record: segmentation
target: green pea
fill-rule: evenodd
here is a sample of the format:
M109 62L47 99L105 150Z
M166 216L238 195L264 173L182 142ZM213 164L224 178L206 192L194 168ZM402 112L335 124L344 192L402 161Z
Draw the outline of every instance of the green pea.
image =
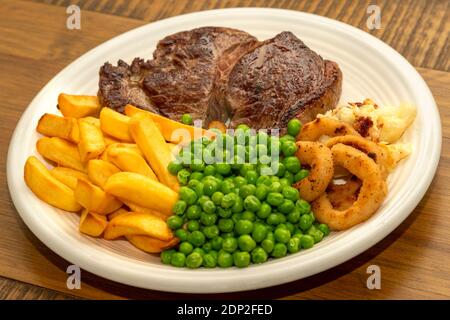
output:
M289 135L296 137L299 133L302 127L302 123L297 119L291 119L288 123L287 127L287 131Z
M225 209L221 207L218 207L217 210L218 215L223 218L228 218L232 216L233 212L232 213L231 209Z
M217 191L211 196L212 203L213 202L215 205L220 206L221 203L224 196L223 192Z
M307 234L313 237L314 239L314 243L318 243L319 242L323 239L323 235L324 235L321 231L313 226L312 226L308 229Z
M261 246L264 250L265 252L270 253L272 252L275 244L273 240L269 239L264 239L261 244Z
M200 182L201 184L201 182L195 179L190 179L187 185L189 188L194 189Z
M190 167L193 172L202 172L205 168L205 163L196 161L195 161L189 165L191 166Z
M182 242L179 246L179 252L180 252L186 255L190 254L192 252L194 248L192 244L188 242Z
M245 199L247 196L254 195L254 194L256 190L256 186L252 184L248 184L241 187L240 186L239 195L240 197Z
M288 229L290 233L293 234L295 229L295 228L294 224L291 223L287 221L283 224L285 224L287 231Z
M210 164L209 164L207 165L206 165L204 170L203 171L204 176L212 176L216 173L215 166Z
M194 254L194 252L199 254L203 257L205 254L206 253L202 248L198 247L196 248L194 248L193 252Z
M202 205L202 207L203 211L209 214L215 213L216 207L213 201L209 200L206 200Z
M274 246L273 250L271 253L272 257L276 258L280 258L286 256L287 252L287 246L283 243L276 243Z
M187 169L180 169L177 174L177 178L179 182L181 185L185 185L187 184L189 179L190 173Z
M192 188L195 192L198 198L199 197L200 197L204 195L204 184L202 182L198 182L198 184L197 182L193 188Z
M207 239L212 239L218 236L220 232L218 226L214 225L210 226L208 226L204 227L203 232Z
M286 171L283 177L283 179L286 179L287 180L289 185L292 185L294 182L294 174L290 173L292 172Z
M211 200L210 197L206 196L207 195L203 195L199 197L198 198L197 205L201 206L199 207L203 206L203 204L207 201Z
M259 218L264 219L268 218L272 210L271 206L268 204L264 202L265 203L262 203L260 208L257 212L256 214Z
M246 197L244 201L244 205L245 209L252 212L256 212L260 209L261 205L261 203L258 198L252 195L250 195Z
M192 232L194 231L198 231L200 228L200 223L196 220L190 220L189 222L188 220L187 227L188 231Z
M238 246L238 242L236 238L232 237L228 237L228 238L223 239L222 246L222 250L223 250L227 252L232 253L236 250Z
M226 163L216 163L215 166L216 172L222 175L227 175L231 172L231 168L230 164Z
M203 266L206 268L215 268L217 265L217 257L209 253L208 253L203 256Z
M186 211L186 217L191 220L199 219L202 211L201 207L197 205L190 205Z
M191 232L188 237L188 240L193 246L198 247L202 246L205 242L205 237L203 233L197 230L192 232Z
M255 170L255 166L253 164L249 163L244 163L240 169L240 175L245 177L247 172L250 171Z
M229 253L225 251L221 250L218 255L217 262L218 266L224 268L231 267L233 264L233 256Z
M272 176L270 177L271 181L271 185L270 185L271 187L274 182L279 182L279 177L275 176Z
M294 224L298 223L301 215L299 210L296 206L287 216L287 220L292 223Z
M202 248L205 252L206 253L210 252L212 250L212 246L210 242L206 242L202 247Z
M259 184L261 185L257 185L256 190L255 188L254 195L261 201L263 201L267 196L269 192L269 188L268 186L264 184Z
M187 203L186 202L182 200L178 200L175 204L173 208L173 212L177 215L183 215L187 207Z
M292 173L295 174L299 172L301 168L300 162L298 158L294 156L288 156L284 158L283 162L287 170Z
M227 238L231 238L229 237L233 238L235 236L234 232L229 232L225 233L222 233L221 236L223 239Z
M296 202L296 206L299 210L301 215L307 214L311 212L311 205L306 201L302 199L301 199Z
M324 236L328 236L330 232L330 231L329 227L325 224L319 224L318 227L318 229L322 232Z
M238 235L250 234L251 233L253 229L253 225L252 221L246 220L238 220L235 225L234 230Z
M170 229L175 230L181 228L183 224L183 218L179 217L181 216L174 215L172 216L170 216L167 220L167 224Z
M183 114L181 118L181 122L184 124L188 125L192 125L193 124L193 120L191 115L189 114Z
M179 267L184 267L186 258L184 254L180 252L174 252L171 256L170 262L172 266Z
M291 212L295 207L295 205L293 201L291 200L285 199L283 203L282 204L278 206L278 210L282 213L287 214Z
M256 220L256 217L254 213L250 211L245 211L240 215L240 219L243 220L245 220L252 221L252 222Z
M272 182L272 183L269 188L270 188L270 192L277 193L281 193L282 187L280 182L279 181L276 181Z
M282 191L284 189L282 188L289 186L290 188L291 184L290 181L286 178L284 177L280 179L279 182L281 186Z
M235 193L231 193L224 195L224 196L221 203L221 207L225 209L231 208L235 203L237 197Z
M215 224L217 219L217 215L213 213L210 213L202 212L200 216L200 220L203 225L206 226L211 226Z
M232 232L234 229L234 224L233 220L229 219L219 219L218 226L220 231L223 232Z
M187 256L187 257L185 261L186 267L191 268L198 268L202 265L203 261L203 256L196 252L194 252Z
M275 137L271 137L270 142L268 145L268 148L271 155L278 155L280 151L281 147L281 143L279 138Z
M290 253L295 253L299 251L300 239L296 237L292 237L288 242L287 244L287 248Z
M310 248L314 246L314 238L312 236L308 235L302 235L300 239L301 248L306 249Z
M171 264L171 260L172 254L176 252L174 249L168 249L170 250L166 250L162 252L161 251L160 259L161 257L161 262L164 264Z
M265 225L261 224L256 224L258 225L255 225L252 232L252 236L255 241L259 243L260 242L261 242L266 238L268 231Z
M235 252L233 255L233 261L235 266L241 268L243 268L249 266L251 258L249 253L247 252Z
M285 223L287 220L285 215L281 213L277 212L276 214L278 217L278 221L279 219L280 223Z
M287 134L283 136L279 139L281 143L288 141L294 142L296 141L294 136Z
M262 176L258 177L256 184L258 186L262 184L268 186L269 186L273 183L272 182L269 176L264 175L260 175Z
M280 224L280 220L279 215L278 215L275 213L271 213L267 218L267 223L270 225L276 226L276 225Z
M212 248L215 250L219 250L222 249L223 239L221 236L215 236L211 241Z
M201 181L203 178L203 173L201 172L192 172L189 179L190 179L190 181L194 180Z
M247 184L247 180L243 177L239 176L236 176L234 179L234 185L239 188Z
M293 187L289 186L285 186L282 190L282 193L285 198L292 201L296 201L299 200L299 193L297 189Z
M221 190L223 194L228 194L232 192L233 192L234 188L235 188L235 184L231 181L227 180L229 181L224 181L221 185Z
M171 161L168 166L167 168L169 172L173 175L177 175L178 172L183 169L183 165L179 162L177 161Z
M246 173L245 177L248 183L254 185L256 185L257 180L259 176L258 177L258 173L254 170L248 170Z
M236 201L232 207L231 206L231 211L234 213L238 213L243 211L244 209L244 200L243 202L242 198L237 197L236 200Z
M266 200L267 202L268 203L273 206L277 206L281 205L284 201L284 198L282 194L277 192L273 192L269 193Z
M267 261L268 257L268 255L266 251L261 247L256 247L251 253L252 262L256 264L259 264L264 262Z
M297 182L305 178L309 175L309 170L305 169L301 169L298 173L296 173L294 177L294 181Z
M180 188L179 193L180 198L190 205L194 204L197 200L197 196L194 190L191 189L187 187L184 186Z
M232 213L231 219L234 223L234 224L238 223L236 222L242 219L242 213L234 213L233 215Z
M246 234L245 235L241 235L238 239L238 245L240 250L242 251L249 252L253 250L256 246L256 242L255 241L250 235Z
M203 191L204 189L204 194L208 196L212 196L212 194L218 190L219 186L218 182L217 181L212 179L209 179L203 182L204 186Z
M289 141L284 141L281 146L281 150L282 150L284 156L287 157L292 156L297 152L298 148L295 142Z
M236 130L242 130L244 132L248 131L249 130L250 130L249 126L248 126L245 124L239 124L236 128Z
M188 236L188 232L186 230L182 229L179 229L175 231L175 236L181 241L186 241Z
M288 229L280 228L279 227L275 230L274 234L275 240L278 242L283 243L287 243L289 240L291 236L291 234Z

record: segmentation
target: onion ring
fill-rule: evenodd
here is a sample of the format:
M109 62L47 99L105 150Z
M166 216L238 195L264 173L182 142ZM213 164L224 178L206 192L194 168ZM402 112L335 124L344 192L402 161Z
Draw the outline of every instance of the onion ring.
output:
M335 164L342 166L348 170L362 181L362 185L359 193L357 199L350 208L341 211L334 209L327 194L323 194L312 203L312 208L316 218L321 222L327 224L332 230L344 230L366 220L379 208L387 194L387 184L383 178L379 168L372 159L362 152L352 147L341 144L335 144L331 150Z
M344 210L350 208L357 199L362 183L356 176L350 176L345 179L345 183L339 184L332 181L327 188L326 192L333 207L338 210Z
M376 143L359 136L349 135L339 136L331 138L324 144L330 148L339 143L350 146L359 150L366 154L370 158L378 165L382 174L383 178L386 178L389 173L388 168L388 153Z
M314 120L305 124L302 129L297 138L297 140L306 141L319 141L320 137L325 135L330 137L346 135L351 135L360 136L360 134L350 125L344 122L339 121L335 119L326 117L321 117Z
M300 163L309 165L311 169L309 175L305 178L294 184L294 187L298 189L301 197L307 201L312 201L320 196L325 191L333 176L334 172L333 160L331 150L323 144L318 142L299 141L296 143L299 148L296 155L300 161Z

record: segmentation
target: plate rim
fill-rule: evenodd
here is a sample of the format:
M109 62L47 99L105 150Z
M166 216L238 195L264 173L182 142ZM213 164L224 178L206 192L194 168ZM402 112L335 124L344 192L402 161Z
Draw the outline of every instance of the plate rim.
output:
M172 276L170 271L167 276L158 275L158 279L151 277L155 282L142 281L142 275L149 276L144 270L135 270L133 275L127 274L128 278L124 279L120 272L104 263L99 265L97 260L94 264L87 255L73 255L69 247L61 243L55 242L51 232L45 232L44 228L35 223L30 215L26 215L27 207L20 199L20 195L14 190L17 174L14 170L15 165L13 156L15 147L20 140L19 133L21 122L25 120L25 116L48 88L52 86L65 71L75 64L90 57L95 58L95 51L100 51L115 41L119 41L130 33L135 32L141 32L150 26L169 24L175 20L182 20L193 16L200 17L206 15L224 12L233 12L258 13L299 15L311 19L320 20L325 23L329 23L339 26L347 31L368 39L367 43L377 47L381 45L388 53L407 67L409 72L414 74L418 82L426 91L424 92L435 112L439 126L433 127L436 147L433 154L430 158L430 165L427 169L428 174L422 179L420 190L416 191L416 196L414 200L402 205L402 214L397 214L389 226L383 226L371 231L372 239L367 238L357 244L347 244L347 253L340 256L329 254L331 263L327 263L325 267L320 267L302 273L304 278L331 268L352 258L376 244L393 231L413 210L423 197L434 177L439 162L442 145L441 123L438 109L430 89L416 69L402 56L390 46L366 32L342 22L314 14L291 10L266 8L233 8L209 10L185 14L149 23L118 35L102 43L88 51L70 63L51 79L32 100L22 114L11 138L7 158L7 181L10 194L14 204L22 219L30 230L48 247L54 252L68 261L77 264L83 269L104 278L121 283L148 289L184 293L211 293L234 292L258 289L289 282L299 279L299 277L291 276L275 280L275 277L261 281L260 285L253 283L241 288L231 285L227 288L221 287L202 287L197 284L196 288L189 286L189 282L184 281L180 287L172 286L165 286L165 281ZM248 271L253 269L253 268L239 270L241 275L252 276ZM284 266L283 272L293 271L295 266ZM315 261L308 261L309 266ZM213 271L217 276L219 271ZM348 246L352 249L350 253ZM190 273L196 271L185 271Z

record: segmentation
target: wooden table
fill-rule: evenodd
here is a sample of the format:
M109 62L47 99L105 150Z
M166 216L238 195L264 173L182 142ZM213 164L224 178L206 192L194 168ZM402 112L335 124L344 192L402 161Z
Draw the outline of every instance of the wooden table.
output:
M241 6L276 7L311 12L345 22L371 33L389 44L402 54L417 68L432 90L440 110L443 128L443 148L439 168L430 189L413 213L391 234L375 246L351 260L332 269L306 279L267 289L243 293L203 296L189 296L189 298L226 298L349 299L414 299L427 298L450 299L450 94L449 90L450 78L450 2L446 0L424 1L382 1L318 0L312 1L240 0L216 1L198 0L169 1L157 0L153 1L135 0L102 1L40 0L32 1L0 0L0 7L0 120L0 299L47 299L88 298L107 299L126 298L167 299L184 298L188 296L131 288L83 272L81 290L67 290L65 269L69 263L53 253L30 232L19 217L11 201L7 187L5 161L10 138L17 121L30 101L45 84L67 64L88 50L117 35L149 22L184 13L216 8ZM81 30L66 30L66 9L73 2L81 7ZM366 25L368 5L374 2L381 7L381 29L370 31ZM381 266L381 290L366 289L367 267L373 264Z

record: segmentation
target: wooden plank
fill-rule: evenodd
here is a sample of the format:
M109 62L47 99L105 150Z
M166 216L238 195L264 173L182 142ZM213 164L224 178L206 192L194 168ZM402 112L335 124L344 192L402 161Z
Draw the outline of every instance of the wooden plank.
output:
M123 298L175 299L187 296L133 288L103 279L82 271L82 290L69 290L66 286L67 275L65 271L69 263L53 253L36 238L23 223L14 208L8 193L5 174L5 164L7 148L13 130L21 114L38 90L63 67L85 51L116 35L144 23L133 19L117 17L92 11L82 12L90 30L100 30L91 34L86 31L70 31L65 28L65 11L64 7L8 0L0 2L0 31L2 38L0 45L0 76L2 80L0 94L0 204L0 276L12 279L72 295L89 298ZM418 68L420 72L431 87L440 109L443 127L443 148L440 166L432 185L418 207L404 223L385 239L369 250L355 258L337 267L312 277L272 288L237 294L188 296L192 298L244 298L250 295L254 298L310 298L329 299L350 298L354 299L369 298L450 298L450 234L450 221L447 216L450 208L448 202L450 195L449 180L450 174L450 95L448 88L450 73ZM372 264L380 266L382 273L382 289L370 291L366 288L366 267ZM8 298L28 298L41 295L31 286L27 294L15 288L23 283L14 283L0 286L0 292L6 292ZM333 7L325 2L304 3L306 9L332 13ZM166 14L171 10L170 6L162 6L160 11ZM25 45L30 37L40 37L39 41L32 41ZM189 8L198 8L198 4L185 4ZM352 5L346 8L358 9Z
M153 21L190 12L231 7L269 7L303 11L325 16L347 23L366 31L386 42L402 54L415 66L441 70L450 71L449 35L450 31L450 2L446 0L380 0L375 2L371 0L303 0L285 1L263 0L194 0L167 0L137 0L131 1L123 0L90 1L86 0L31 0L38 2L43 2L65 7L75 3L83 10L99 12L147 21ZM366 23L369 16L367 12L368 5L377 4L381 10L381 29L369 30Z

